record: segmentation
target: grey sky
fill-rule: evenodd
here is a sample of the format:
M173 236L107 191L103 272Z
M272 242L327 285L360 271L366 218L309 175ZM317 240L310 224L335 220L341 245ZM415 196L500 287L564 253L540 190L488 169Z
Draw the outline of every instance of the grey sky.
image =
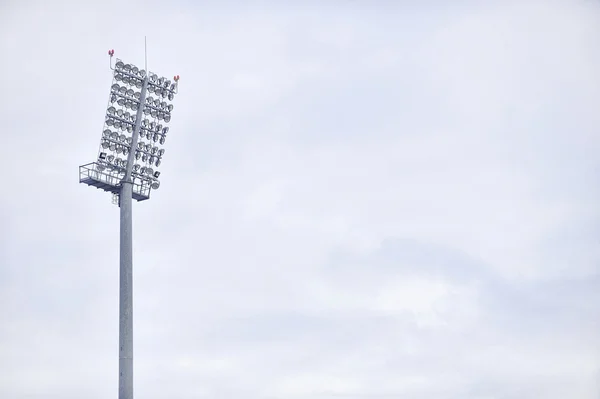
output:
M599 160L600 146L600 5L589 1L471 1L375 2L357 1L303 2L164 2L3 2L0 7L1 74L4 151L0 163L4 191L0 201L0 398L110 398L117 394L118 292L118 212L109 195L77 183L77 166L95 160L111 79L106 50L127 62L143 64L143 35L149 36L149 69L165 76L182 75L162 169L162 183L149 202L134 204L135 396L141 398L303 399L482 398L597 398L600 390L600 253Z

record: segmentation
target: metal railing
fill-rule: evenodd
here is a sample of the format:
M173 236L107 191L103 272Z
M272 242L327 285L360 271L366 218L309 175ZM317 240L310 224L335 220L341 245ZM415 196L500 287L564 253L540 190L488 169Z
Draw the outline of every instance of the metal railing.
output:
M81 183L84 183L98 187L110 192L119 193L123 176L123 174L113 170L104 169L104 166L94 162L79 167L79 178ZM149 199L151 188L149 182L142 180L138 178L134 178L133 185L133 192L135 200Z

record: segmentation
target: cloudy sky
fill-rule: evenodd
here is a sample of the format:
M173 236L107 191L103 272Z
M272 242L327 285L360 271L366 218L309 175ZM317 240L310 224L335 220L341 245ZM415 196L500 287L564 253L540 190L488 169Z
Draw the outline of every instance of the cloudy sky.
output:
M127 62L143 64L144 35L148 35L148 69L167 76L182 75L162 171L162 184L149 201L134 204L135 396L139 398L220 399L428 399L597 398L600 391L600 185L600 4L591 0L453 1L185 1L159 2L2 0L0 4L0 67L2 135L0 220L0 397L8 399L116 398L118 377L118 211L110 195L78 183L78 166L95 160L111 81L107 49Z

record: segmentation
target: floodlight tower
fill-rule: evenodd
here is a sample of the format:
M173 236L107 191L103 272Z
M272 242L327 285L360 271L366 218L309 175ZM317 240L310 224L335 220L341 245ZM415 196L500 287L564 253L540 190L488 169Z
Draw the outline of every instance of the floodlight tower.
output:
M113 193L113 201L120 206L120 284L119 309L119 399L133 399L133 326L132 261L132 199L143 201L150 198L150 192L159 188L160 183L159 179L160 173L157 169L160 165L165 151L163 146L170 128L166 124L170 123L173 107L172 102L178 91L178 74L173 78L174 82L117 59L113 68L112 61L114 50L110 50L108 54L111 58L110 67L114 71L109 100L97 161L79 167L80 182Z

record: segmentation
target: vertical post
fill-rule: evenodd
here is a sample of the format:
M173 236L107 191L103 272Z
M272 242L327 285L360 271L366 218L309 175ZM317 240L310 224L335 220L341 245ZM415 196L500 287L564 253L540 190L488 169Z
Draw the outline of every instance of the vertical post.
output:
M120 211L120 284L119 309L119 399L133 399L133 298L132 275L132 204L133 186L132 171L142 120L147 88L148 80L146 75L142 86L139 107L137 111L135 124L132 134L132 144L128 156L125 175L122 182L119 201Z

